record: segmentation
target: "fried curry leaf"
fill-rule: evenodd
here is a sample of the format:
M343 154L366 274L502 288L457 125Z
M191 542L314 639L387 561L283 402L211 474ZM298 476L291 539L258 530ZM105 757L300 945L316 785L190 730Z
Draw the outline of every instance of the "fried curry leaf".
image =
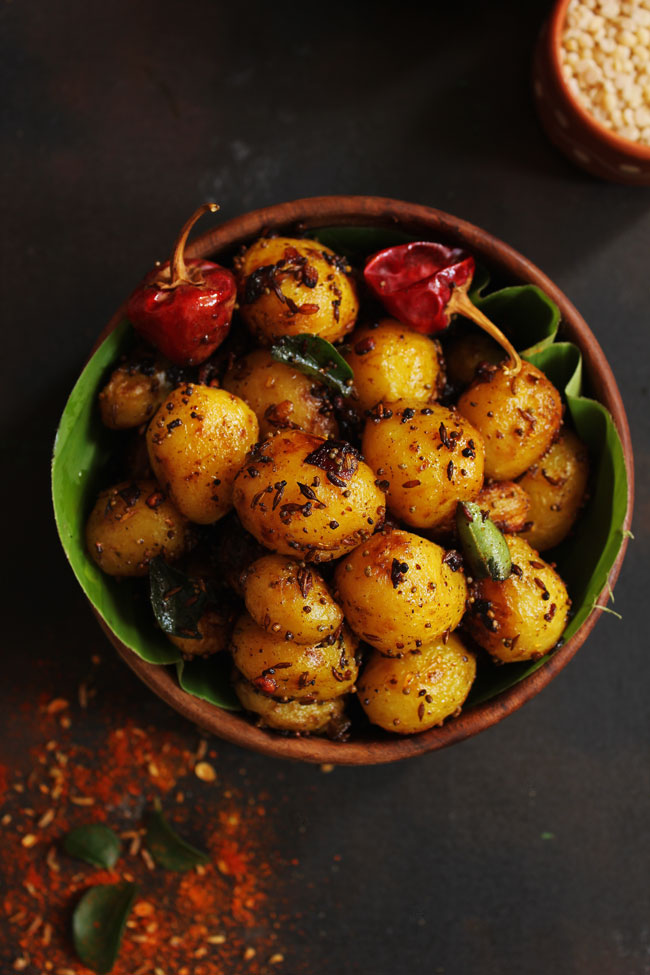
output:
M101 975L111 971L118 955L126 923L138 889L134 883L121 883L95 886L86 891L78 903L73 914L72 925L74 945L78 956L84 965Z
M504 581L509 577L512 566L509 548L504 536L487 514L481 510L480 505L474 502L458 502L456 514L456 524L464 558L472 576L479 579L490 578L495 581Z
M321 382L334 389L343 396L350 396L353 391L353 371L332 344L319 336L307 334L284 337L270 348L273 359L292 365L304 373L317 379Z
M63 845L66 852L71 856L101 868L112 869L120 857L122 846L120 839L113 830L101 823L78 826L64 836Z
M198 624L210 599L208 591L200 579L192 578L177 568L169 564L160 556L156 556L150 563L150 593L151 603L155 617L161 629L167 634L188 639L201 639Z
M189 870L201 864L209 863L208 855L197 849L180 837L169 824L161 811L160 806L157 802L148 818L145 845L158 865L166 869L180 872Z

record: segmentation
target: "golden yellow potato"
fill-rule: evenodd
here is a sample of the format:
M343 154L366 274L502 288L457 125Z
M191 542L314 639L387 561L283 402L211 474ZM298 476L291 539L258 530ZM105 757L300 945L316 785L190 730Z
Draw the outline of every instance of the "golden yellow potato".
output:
M311 645L298 644L264 630L246 613L236 622L231 638L231 649L236 667L259 691L273 697L315 701L325 701L349 692L353 687L358 674L356 655L358 640L345 624L337 635L332 635L319 644Z
M250 614L259 626L272 633L301 644L312 644L320 642L338 630L343 620L343 611L333 599L321 575L314 568L281 555L266 555L253 563L243 574L242 579L245 603Z
M208 525L224 516L232 506L232 485L248 451L258 439L258 423L255 414L242 400L223 389L187 383L177 387L165 399L150 423L147 433L149 456L153 471L160 484L167 490L180 511L193 522Z
M333 738L338 737L349 727L349 722L345 717L345 698L341 696L327 701L306 702L297 700L280 701L260 692L236 670L233 680L234 689L244 709L258 715L258 726L292 733L296 735L323 734Z
M495 658L504 662L522 661L539 658L554 647L565 629L570 603L565 584L552 567L542 560L538 553L520 535L505 535L512 559L514 571L505 582L495 582L490 579L477 581L473 586L469 612L465 618L465 623L473 638Z
M259 239L235 261L241 315L252 332L266 345L283 336L311 333L333 342L343 336L353 328L359 309L357 291L348 261L314 240L278 236Z
M291 366L273 359L269 351L265 349L257 349L232 364L224 379L223 386L248 404L258 417L260 438L270 437L278 428L297 427L305 431L326 438L338 436L338 426L331 403L324 387L315 380Z
M452 521L458 500L471 501L477 497L483 484L484 454L482 437L459 412L434 404L426 408L419 405L405 406L400 403L393 405L392 410L385 408L367 421L363 434L362 451L366 460L376 472L379 485L386 491L388 508L398 518L409 526L432 529L448 527Z
M497 480L509 480L517 478L543 455L554 440L562 421L562 403L559 392L538 368L524 361L521 370L517 376L511 376L503 366L478 379L463 393L458 402L458 409L482 434L485 444L485 476Z
M103 423L109 428L118 430L136 427L148 421L171 388L172 384L166 372L171 364L150 354L142 354L119 366L114 370L108 382L99 394L100 413Z
M577 518L585 498L589 473L588 449L571 430L564 428L559 438L539 461L525 473L519 481L519 485L530 499L530 508L527 520L533 524L523 532L523 536L537 551L544 551L557 545L566 537Z
M277 552L314 562L336 559L370 536L385 517L385 497L376 485L374 472L359 458L358 452L347 443L340 441L326 441L298 430L286 430L263 442L252 451L235 480L233 498L235 508L244 528L266 547Z
M231 614L226 608L214 606L208 608L203 614L197 624L197 629L201 635L199 639L195 639L175 636L168 634L168 638L181 652L183 657L187 659L210 656L228 648L231 625Z
M177 559L186 552L194 541L194 533L186 518L182 515L153 480L125 481L101 492L86 524L86 544L91 557L106 574L118 576L147 576L149 562L159 554L169 561Z
M477 370L482 363L496 365L503 360L505 354L503 349L487 333L477 328L454 337L445 344L445 359L449 381L456 386L464 387L470 384L475 378Z
M463 644L458 636L452 634L445 640L440 638L416 654L410 653L399 658L387 657L375 652L364 666L358 681L358 698L371 723L398 734L411 734L427 730L442 723L449 716L458 714L470 690L476 674L476 657Z
M465 611L467 589L464 573L453 556L447 556L444 549L428 540L400 529L378 533L343 559L336 568L335 578L338 595L346 620L360 637L386 655L397 655L429 646L442 634L457 627Z
M385 318L376 323L357 328L348 339L350 349L344 356L354 373L354 381L358 406L361 411L369 409L379 402L392 403L402 399L415 403L425 403L435 400L444 381L441 347L438 341L414 331L391 318Z
M490 518L502 532L509 533L520 532L527 523L529 516L530 500L526 492L517 484L511 481L493 481L485 484L476 499L482 510L488 512Z

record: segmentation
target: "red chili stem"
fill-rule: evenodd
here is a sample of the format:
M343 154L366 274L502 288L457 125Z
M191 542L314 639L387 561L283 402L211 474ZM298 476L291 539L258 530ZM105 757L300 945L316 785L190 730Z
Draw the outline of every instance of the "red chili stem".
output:
M471 320L485 331L501 345L508 355L511 361L508 371L513 375L518 374L522 366L521 358L514 347L498 327L492 322L474 304L462 288L456 288L453 292L447 306L448 314L458 313Z
M186 244L190 231L201 216L208 211L215 212L219 210L219 206L214 203L203 203L186 222L180 232L170 262L170 280L164 284L165 289L173 288L182 283L197 285L203 283L203 279L201 275L192 274L185 263L184 254Z

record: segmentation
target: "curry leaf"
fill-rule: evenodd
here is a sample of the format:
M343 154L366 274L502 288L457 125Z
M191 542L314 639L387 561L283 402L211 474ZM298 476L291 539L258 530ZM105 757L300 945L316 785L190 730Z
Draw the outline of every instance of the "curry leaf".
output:
M118 955L126 923L138 888L134 883L123 883L95 886L86 891L75 908L72 924L75 949L82 963L100 975L110 972Z
M68 854L95 866L111 869L115 866L121 853L122 845L120 839L113 830L101 823L96 823L78 827L68 832L63 841L63 847Z
M198 624L209 600L209 596L205 586L199 579L192 578L177 568L167 563L161 556L157 556L150 562L150 594L152 607L156 620L163 631L169 635L191 639L201 639Z
M353 391L353 371L333 345L319 336L307 334L284 337L270 348L271 354L274 359L294 366L304 373L333 388L343 396L349 396Z
M158 803L148 817L145 841L147 847L157 864L169 870L176 871L187 871L201 864L209 863L208 855L197 849L181 838L172 828L162 813Z

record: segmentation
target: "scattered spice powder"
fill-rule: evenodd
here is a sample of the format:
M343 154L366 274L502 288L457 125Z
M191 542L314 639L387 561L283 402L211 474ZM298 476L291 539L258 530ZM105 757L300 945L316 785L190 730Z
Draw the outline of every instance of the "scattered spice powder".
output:
M112 975L219 975L240 971L244 956L248 975L281 971L284 958L279 934L283 921L271 904L272 878L281 860L274 860L263 800L225 787L215 805L215 784L197 783L197 755L217 758L205 742L188 747L189 735L127 723L107 733L97 747L90 748L60 724L61 699L53 699L34 709L33 724L39 742L31 751L31 768L25 773L0 767L1 832L3 853L3 885L0 906L0 969L35 975L87 975L88 971L76 958L70 936L71 913L82 892L92 885L129 880L141 885ZM147 811L157 796L173 828L210 854L211 862L182 875L145 862L144 823ZM107 822L124 840L123 854L114 870L97 870L61 852L61 840L70 828L90 822ZM202 789L209 796L210 812L202 816Z

